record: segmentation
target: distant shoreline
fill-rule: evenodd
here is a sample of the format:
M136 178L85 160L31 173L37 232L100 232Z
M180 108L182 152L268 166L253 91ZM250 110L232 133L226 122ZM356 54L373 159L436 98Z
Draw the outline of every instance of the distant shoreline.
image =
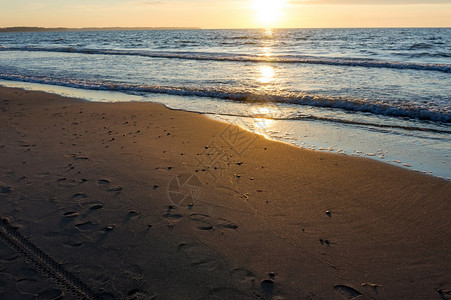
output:
M77 28L73 28L57 27L53 28L37 27L6 27L4 28L0 28L0 32L48 32L71 31L116 31L121 30L125 31L146 30L185 30L202 29L198 27L95 27Z

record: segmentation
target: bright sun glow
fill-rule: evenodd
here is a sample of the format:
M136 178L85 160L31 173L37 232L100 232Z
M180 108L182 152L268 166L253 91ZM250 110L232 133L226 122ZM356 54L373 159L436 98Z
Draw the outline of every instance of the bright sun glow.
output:
M270 117L276 117L279 110L277 106L273 105L264 104L262 105L257 105L251 109L254 117L253 120L254 132L263 135L268 138L268 135L267 135L274 123L274 120Z
M274 79L275 72L273 67L271 66L265 65L263 66L259 66L260 76L258 79L259 82L266 84L272 82Z
M284 4L285 0L254 0L254 8L257 13L257 17L258 21L261 26L266 28L275 26L277 22L281 16L281 11Z

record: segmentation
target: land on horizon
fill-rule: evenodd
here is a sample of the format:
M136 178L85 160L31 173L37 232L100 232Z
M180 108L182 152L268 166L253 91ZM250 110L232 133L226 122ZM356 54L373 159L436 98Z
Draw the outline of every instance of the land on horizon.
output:
M198 27L87 27L77 28L55 27L36 27L20 26L15 27L8 27L0 28L0 32L48 32L53 31L51 32L58 31L106 31L127 30L181 30L198 29L202 29Z

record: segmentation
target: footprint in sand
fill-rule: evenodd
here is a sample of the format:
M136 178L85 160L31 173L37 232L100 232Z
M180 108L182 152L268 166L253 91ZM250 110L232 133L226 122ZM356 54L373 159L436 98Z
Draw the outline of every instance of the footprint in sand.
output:
M256 297L259 299L286 299L282 296L276 295L275 290L276 283L271 279L266 279L261 281L260 285L256 284L255 275L249 270L245 268L241 267L230 271L230 276L236 287L237 288L223 287L219 287L211 289L209 293L212 297L220 299L255 299Z
M73 225L75 226L77 230L82 231L90 231L96 228L97 226L97 225L89 221L87 222L77 224Z
M190 218L194 223L197 229L202 230L211 230L215 227L213 227L210 219L211 219L208 215L198 214L192 214L191 213Z
M84 178L80 179L69 179L65 177L63 177L56 180L56 181L58 184L58 186L72 188L80 185L88 181L88 180Z
M16 283L16 287L19 292L24 295L28 294L29 295L35 295L39 292L40 288L40 286L42 283L37 280L33 278L20 278Z
M119 186L115 186L117 187L112 187L108 189L108 191L113 192L119 192L123 190L123 187Z
M82 245L82 242L79 240L75 238L72 237L68 239L63 242L63 243L65 246L74 247L78 247Z
M132 220L139 218L141 215L140 213L134 210L132 210L128 212L123 221L123 224L125 224L131 221Z
M183 217L183 215L179 214L169 213L167 213L163 215L164 218L169 219L179 219Z
M0 194L8 195L9 194L12 192L12 188L7 186L0 185Z
M41 172L43 173L39 173L35 175L36 177L41 178L45 178L53 174L49 173L50 172Z
M101 189L110 192L116 192L118 193L122 191L123 189L124 188L120 186L116 186L112 187L110 186L111 184L109 180L107 179L99 179L97 182L97 183Z
M83 266L84 270L87 274L93 274L91 278L89 279L91 280L98 284L101 284L106 282L110 280L105 271L103 267L99 265L90 265L92 264Z
M219 266L220 262L220 259L216 253L210 249L200 244L194 243L182 243L177 246L177 251L181 252L185 255L186 259L191 266L212 271L216 270Z
M32 184L32 181L27 178L26 176L23 176L21 177L15 181L22 184L28 184L26 185Z
M64 218L75 218L79 216L79 213L74 211L70 211L66 212L63 214Z
M247 269L240 267L242 268L237 268L230 271L230 274L232 279L237 285L240 289L246 289L244 290L254 289L255 287L255 277L254 273Z
M451 290L437 289L436 290L436 291L443 300L447 300L451 299Z
M264 279L260 284L261 290L263 294L265 299L269 299L268 300L273 298L275 286L275 282L271 279Z
M166 214L163 215L163 219L164 218L168 220L168 225L171 229L172 228L175 226L176 222L180 220L183 216L183 215L176 213L172 212L176 209L175 206L171 205L169 206L168 206Z
M238 226L227 220L222 218L212 218L211 216L204 214L198 214L192 213L194 214L190 214L190 219L194 222L197 229L202 230L207 230L220 229L222 228L227 229L234 230L238 228Z
M72 158L75 160L89 160L89 157L88 157L84 155L82 155L72 154Z
M110 181L106 179L101 179L96 182L100 185L106 185L110 184Z
M334 288L336 292L346 299L353 299L362 295L360 292L353 288L349 286L345 285L335 285Z
M1 247L0 250L0 261L5 262L12 262L16 260L19 256L18 254L8 248L4 247Z
M72 195L71 200L78 200L86 198L88 198L88 195L84 193L76 193Z
M92 204L89 208L91 210L97 210L103 208L103 204L101 203L94 203L96 204Z

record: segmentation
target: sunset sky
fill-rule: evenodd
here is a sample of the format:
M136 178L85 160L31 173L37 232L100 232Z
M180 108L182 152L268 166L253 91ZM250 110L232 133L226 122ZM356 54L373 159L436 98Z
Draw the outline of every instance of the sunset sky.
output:
M451 27L451 0L228 0L82 0L73 1L65 0L0 0L0 27L21 26L64 27L112 27L116 26L127 27L143 26L148 27L173 26L183 26L207 28L254 28L267 27L290 28L319 27Z

